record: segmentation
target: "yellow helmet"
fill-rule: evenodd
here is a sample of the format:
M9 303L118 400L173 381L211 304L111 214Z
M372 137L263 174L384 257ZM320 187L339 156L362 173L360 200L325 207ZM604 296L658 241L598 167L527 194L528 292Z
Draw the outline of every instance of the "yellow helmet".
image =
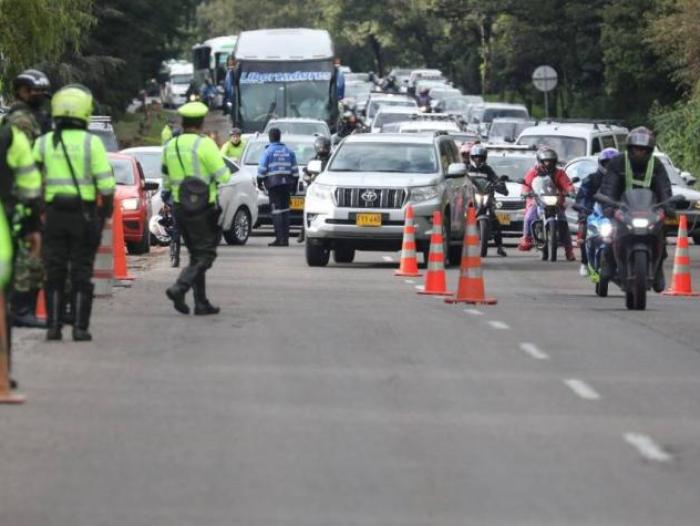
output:
M204 104L200 102L190 102L185 104L178 109L178 114L186 118L194 119L203 118L207 115L208 111L208 107Z
M55 93L51 102L51 113L53 118L72 118L88 122L93 110L93 99L92 94L88 88L80 84L71 84L65 86Z

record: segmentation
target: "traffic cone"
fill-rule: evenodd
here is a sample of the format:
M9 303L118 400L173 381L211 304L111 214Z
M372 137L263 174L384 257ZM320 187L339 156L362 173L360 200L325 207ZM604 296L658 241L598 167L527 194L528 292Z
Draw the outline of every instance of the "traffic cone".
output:
M25 402L26 398L22 395L13 393L10 386L9 370L8 333L6 324L5 301L4 295L0 291L0 404L21 404Z
M687 216L681 214L680 218L677 239L671 288L663 292L663 295L692 297L700 295L700 293L692 292L692 287L690 271L689 243L687 235Z
M415 232L414 219L414 214L412 206L410 204L406 207L404 233L402 247L402 251L399 269L395 272L395 276L408 277L420 277L421 275L418 271L418 266L416 252Z
M35 317L39 320L46 321L47 317L45 298L45 292L43 288L39 292L37 299L37 304L36 308Z
M423 289L418 291L418 294L426 295L451 296L453 293L447 291L446 282L446 276L444 264L443 238L442 219L442 213L436 210L433 214L433 227L431 235L431 242L427 267L428 269Z
M129 275L126 258L126 253L121 206L121 200L115 199L115 203L112 222L113 238L113 252L114 264L113 271L115 280L134 280L135 278Z
M476 211L473 206L469 206L467 210L467 218L460 272L460 276L458 288L456 295L452 298L446 298L445 302L450 304L463 303L493 305L497 303L497 300L485 297L484 283L482 274L479 236L476 223Z

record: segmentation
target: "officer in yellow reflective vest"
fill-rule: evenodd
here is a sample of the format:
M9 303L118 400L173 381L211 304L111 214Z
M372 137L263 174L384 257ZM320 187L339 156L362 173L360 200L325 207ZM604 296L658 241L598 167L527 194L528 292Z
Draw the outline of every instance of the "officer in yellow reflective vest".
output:
M98 137L87 132L86 128L93 108L92 93L83 85L73 84L60 89L52 98L52 114L56 130L38 138L34 146L34 158L44 174L44 198L46 205L46 225L44 237L44 257L47 273L46 294L47 308L47 340L60 340L62 336L62 319L65 287L69 269L72 287L72 301L75 314L72 337L76 341L88 341L92 339L89 329L94 287L91 281L95 255L100 243L104 221L112 215L115 181L103 143Z
M167 142L163 151L162 169L163 173L163 199L165 203L171 199L174 204L176 221L190 254L190 264L183 269L175 284L167 289L166 294L178 312L189 314L190 310L185 300L186 293L192 287L194 296L194 314L199 315L217 314L220 310L207 300L205 274L216 258L216 248L220 238L218 222L220 211L217 205L218 185L228 183L231 175L215 142L201 133L205 117L208 112L207 106L199 102L191 102L182 106L178 111L182 118L183 133Z

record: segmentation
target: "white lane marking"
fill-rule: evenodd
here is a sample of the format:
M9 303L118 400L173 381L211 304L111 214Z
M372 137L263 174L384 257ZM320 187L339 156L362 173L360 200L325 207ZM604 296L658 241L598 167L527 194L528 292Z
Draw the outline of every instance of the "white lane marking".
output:
M409 284L413 284L416 282L413 280L405 280L405 283Z
M535 359L544 360L548 360L549 356L543 351L539 349L536 345L532 343L525 342L520 344L520 348L526 353Z
M382 260L383 259L386 262L394 262L394 258L390 256L383 256Z
M564 382L575 394L584 399L589 400L599 400L600 396L592 387L585 382L579 379L566 379Z
M482 316L483 314L484 313L476 309L465 309L464 312L471 315L478 316Z
M424 290L424 286L422 285L415 285L415 289L421 291L419 290Z
M507 330L511 328L505 323L500 321L492 320L493 321L489 321L489 325L493 328L499 330Z
M647 459L660 462L667 462L673 460L673 456L655 443L653 439L647 435L636 433L626 433L624 436L625 441L637 449L640 454Z

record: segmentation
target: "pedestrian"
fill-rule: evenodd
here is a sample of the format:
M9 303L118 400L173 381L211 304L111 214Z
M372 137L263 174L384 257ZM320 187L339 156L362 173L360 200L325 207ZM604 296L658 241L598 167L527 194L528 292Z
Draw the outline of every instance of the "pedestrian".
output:
M298 178L298 168L295 153L281 142L281 129L272 127L269 131L269 143L266 147L260 160L258 168L258 177L263 183L268 192L275 235L275 240L268 246L288 246L290 219L290 190L295 189Z
M44 238L44 260L47 276L45 288L47 308L47 341L62 340L63 315L66 299L66 281L70 274L70 294L75 316L72 333L73 341L92 341L89 328L94 292L92 273L95 256L100 243L104 221L112 216L114 195L116 184L104 145L100 138L86 131L93 108L93 98L89 88L79 84L71 84L60 89L52 99L52 114L56 129L40 137L34 145L34 157L43 174L46 209L46 224Z
M181 272L175 284L167 289L166 294L178 312L189 315L190 310L185 300L188 290L193 289L196 315L218 314L220 309L209 302L206 292L206 271L213 265L220 236L218 222L220 211L217 206L218 185L229 182L231 175L215 142L202 133L204 119L208 112L207 106L200 102L191 102L182 106L178 111L182 118L183 133L167 143L163 151L162 169L163 173L163 202L169 202L171 198L174 204L176 222L190 254L190 263Z
M222 155L231 159L237 162L241 160L244 149L246 145L246 141L242 137L240 128L234 128L230 131L230 139L224 143L221 149Z
M40 217L41 176L34 163L30 144L25 134L6 120L0 123L0 197L2 220L11 229L13 246L9 253L16 253L14 246L21 242L26 243L30 256L37 257L41 251ZM13 279L4 282L4 296L8 306L6 313L8 363L11 367L11 355L12 299L14 288ZM7 259L7 248L2 253ZM11 380L11 385L16 388L16 382Z

